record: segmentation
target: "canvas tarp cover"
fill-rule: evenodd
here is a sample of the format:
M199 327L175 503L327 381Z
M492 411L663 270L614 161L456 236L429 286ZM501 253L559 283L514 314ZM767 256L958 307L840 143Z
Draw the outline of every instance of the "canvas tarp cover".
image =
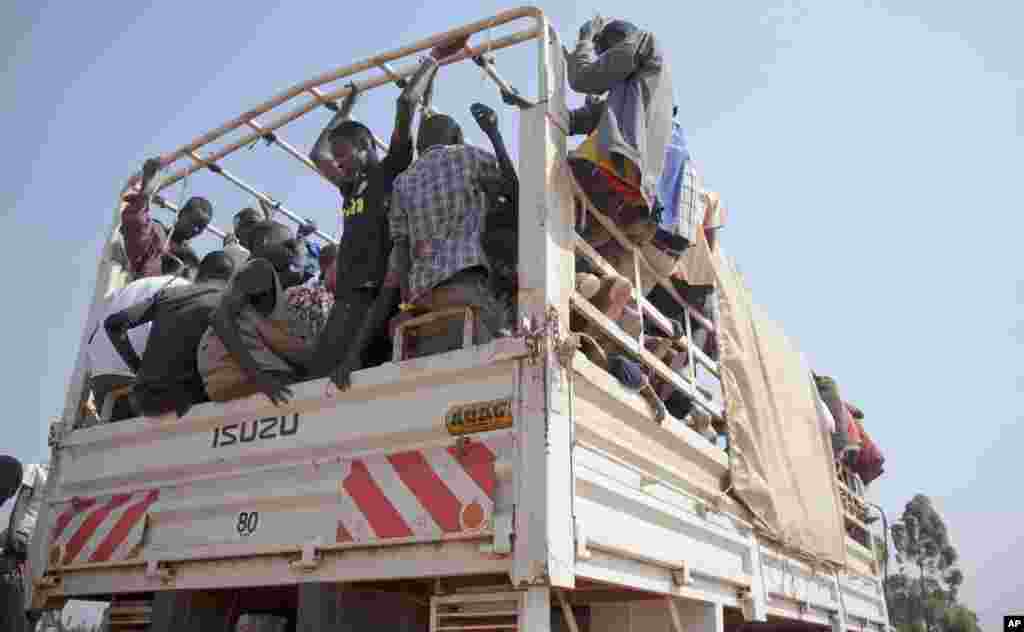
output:
M720 251L710 255L720 298L721 373L730 435L730 475L734 494L756 515L770 538L819 560L845 566L846 556L845 532L828 438L822 429L806 361L779 326L754 304L750 293L732 262Z

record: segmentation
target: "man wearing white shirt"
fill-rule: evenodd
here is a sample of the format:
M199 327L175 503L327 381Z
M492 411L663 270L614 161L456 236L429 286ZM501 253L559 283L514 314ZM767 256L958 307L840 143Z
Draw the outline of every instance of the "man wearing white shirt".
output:
M96 322L88 343L87 353L91 376L90 383L96 404L100 407L100 419L114 421L130 418L136 415L126 396L134 378L134 374L115 349L102 325L107 316L121 311L136 304L150 300L163 289L183 285L189 285L190 281L179 273L166 274L171 270L165 265L163 276L144 277L132 282L113 295ZM141 352L145 348L151 325L148 323L130 331L129 336L133 346Z

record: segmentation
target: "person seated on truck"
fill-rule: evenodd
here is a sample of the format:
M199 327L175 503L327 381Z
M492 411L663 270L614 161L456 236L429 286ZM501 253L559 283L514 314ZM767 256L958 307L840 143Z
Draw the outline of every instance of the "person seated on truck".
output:
M509 307L502 304L493 288L488 260L482 245L484 223L489 211L488 197L478 183L502 177L497 159L487 151L465 143L460 125L450 116L439 114L422 121L417 139L418 159L408 170L396 179L389 218L390 231L394 243L388 275L401 283L403 301L413 309L436 311L465 306L474 307L479 317L474 344L485 344L510 326ZM449 322L449 334L421 340L416 355L427 355L460 347L463 331L462 324Z
M249 259L252 248L252 233L255 226L262 222L273 219L274 207L260 199L261 212L249 207L241 209L234 217L234 232L224 236L224 249L233 259L238 268ZM316 232L317 226L314 220L307 218L303 224L299 226L297 233L299 238L303 240L307 253L305 277L307 281L318 276L320 271L318 266L320 248L318 244L309 240L308 236Z
M213 251L200 262L195 284L177 284L167 281L150 296L141 296L132 304L107 316L103 322L106 335L122 361L136 375L130 398L134 414L156 417L172 412L183 417L192 405L208 400L197 366L196 356L200 341L210 324L213 312L219 305L222 293L234 271L233 259L223 251ZM151 329L143 348L129 336L144 326Z
M672 416L682 421L714 444L717 439L718 433L712 425L712 417L701 407L696 405L693 398L679 389L671 382L652 372L650 378L655 391L664 403L667 410ZM647 350L671 369L685 381L689 381L689 356L685 348L679 341L680 334L677 322L672 325L678 335L674 338L658 335L646 335L644 341ZM712 393L698 383L693 386L707 399L711 399Z
M95 402L100 408L100 418L109 421L118 421L131 418L136 415L129 396L137 372L127 364L113 343L104 326L107 317L139 304L151 303L159 292L170 288L190 285L190 280L181 275L184 266L180 260L165 255L162 267L163 275L138 279L116 292L96 323L90 336L86 352L90 369L90 384ZM129 334L131 346L144 354L151 329L151 323L145 322L132 329Z
M319 264L320 274L315 280L308 283L307 287L323 287L333 296L336 291L337 273L335 262L337 257L338 245L329 243L321 248L319 252Z
M652 269L640 263L639 276L643 294L647 294L658 281L671 276L678 268L686 250L697 241L696 233L704 216L704 197L699 188L699 178L688 150L684 131L679 122L673 119L671 140L666 147L664 166L658 184L655 206L658 223L652 240L640 246L640 252ZM593 243L605 243L596 249L620 274L632 279L634 275L632 251L616 240L598 222L589 225L589 237Z
M586 105L570 113L570 135L587 134L588 138L570 156L570 165L577 180L597 209L610 217L635 243L642 244L652 240L657 225L653 213L657 182L661 175L666 146L670 138L673 101L671 76L661 45L651 33L623 20L605 21L598 16L581 26L578 42L573 52L565 51L569 84L575 91L589 95ZM602 102L596 97L607 94Z
M296 286L303 280L305 251L301 243L286 226L273 221L265 222L254 228L252 257L233 276L199 346L198 369L210 399L214 401L226 401L260 393L265 394L276 406L287 402L292 393L288 385L309 375L309 369L316 340L330 312L330 303L302 293L288 293L288 289Z
M664 404L658 396L648 375L641 364L621 352L621 346L613 337L607 334L599 327L574 311L570 317L570 327L579 348L590 361L615 377L624 388L639 394L649 403L655 420L659 422L665 417L666 411ZM625 309L632 296L632 285L617 274L600 278L583 258L577 258L576 291L610 319L623 328Z
M311 218L307 218L296 228L296 235L306 252L304 276L303 283L309 282L320 274L319 261L320 247L318 243L308 238L319 230L316 221ZM259 204L267 220L274 220L277 208L260 198Z
M343 199L344 228L335 265L337 269L337 302L318 344L313 361L317 375L329 375L339 389L348 389L352 371L390 361L391 343L388 333L388 322L399 306L400 292L397 279L386 279L392 244L388 229L388 215L394 181L413 162L412 123L417 105L426 93L437 72L440 62L455 54L466 45L467 35L436 46L409 80L397 101L394 130L386 156L378 160L373 134L365 125L348 119L347 107L338 112L318 138L311 157L328 179L336 185ZM353 84L350 99L356 94Z
M233 232L226 234L223 240L223 250L230 256L237 267L241 267L249 258L252 250L251 236L252 230L256 225L269 219L262 212L250 207L245 207L235 214L233 221Z
M134 279L162 275L161 258L164 253L170 251L179 251L177 255L181 259L183 253L189 253L197 260L188 242L203 232L212 220L213 208L209 201L199 196L190 198L180 210L171 230L150 216L150 199L156 184L155 176L159 168L159 159L146 160L142 173L131 177L122 194L120 212L121 222L120 229L128 261L129 273Z
M507 304L512 316L516 313L515 301L518 283L517 267L518 255L518 205L519 183L517 174L499 129L497 115L492 109L482 103L474 103L471 107L471 112L478 125L491 142L501 171L498 176L480 175L476 181L487 197L488 209L481 235L481 245L489 263L491 288L500 301Z

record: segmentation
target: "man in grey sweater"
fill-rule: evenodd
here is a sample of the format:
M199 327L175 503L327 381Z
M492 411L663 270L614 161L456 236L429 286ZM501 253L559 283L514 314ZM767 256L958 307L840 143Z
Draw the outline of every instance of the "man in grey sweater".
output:
M652 239L656 224L650 217L671 131L673 98L671 74L661 46L651 33L623 20L605 21L597 16L581 27L577 44L572 52L565 50L569 84L575 91L589 95L587 104L570 114L570 134L591 136L570 158L574 173L599 210L606 212L639 243Z

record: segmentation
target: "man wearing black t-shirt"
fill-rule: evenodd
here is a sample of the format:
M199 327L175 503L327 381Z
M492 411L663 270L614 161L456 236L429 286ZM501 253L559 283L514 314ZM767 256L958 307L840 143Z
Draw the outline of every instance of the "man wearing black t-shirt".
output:
M388 361L390 354L390 342L387 336L387 322L398 309L401 279L387 277L392 246L388 225L388 213L394 180L413 161L412 122L415 108L430 87L441 61L455 54L465 46L469 36L462 36L434 48L405 86L397 104L394 130L386 157L378 160L372 132L363 125L347 118L351 100L332 120L321 134L311 156L324 173L338 188L344 199L343 209L344 229L336 261L337 277L336 304L319 341L313 363L319 375L329 375L341 390L348 388L352 371Z
M209 327L213 313L219 306L223 292L234 271L234 262L224 251L215 251L205 256L200 264L196 284L170 287L159 292L155 297L109 316L104 324L110 340L124 361L137 374L131 397L142 415L154 417L173 411L183 417L192 404L208 400L197 366L197 351L203 335ZM153 323L142 359L135 350L127 334L128 330L147 322Z

